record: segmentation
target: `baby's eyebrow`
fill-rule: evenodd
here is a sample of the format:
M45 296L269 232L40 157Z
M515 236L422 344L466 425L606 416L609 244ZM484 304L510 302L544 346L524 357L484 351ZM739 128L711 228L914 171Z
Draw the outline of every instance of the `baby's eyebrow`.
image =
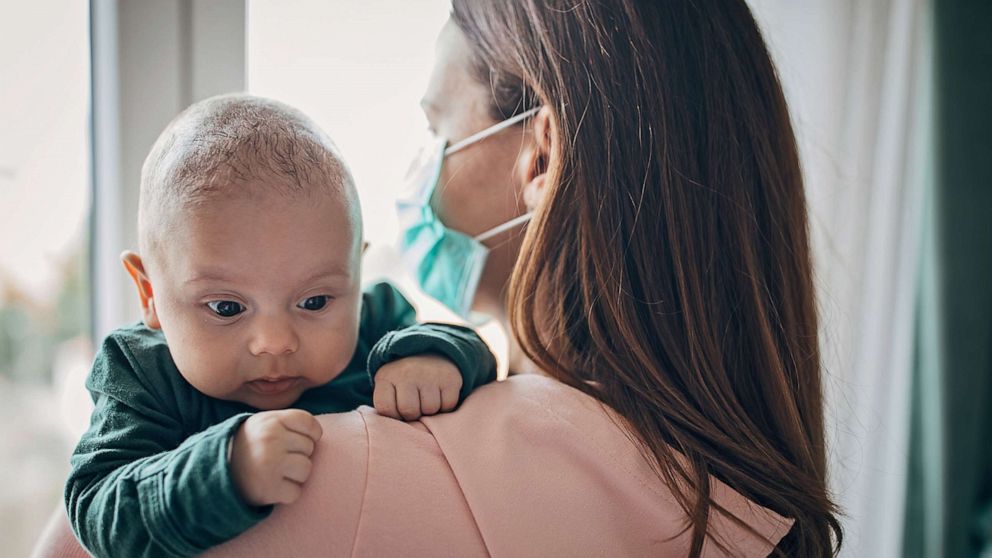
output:
M326 279L339 279L350 280L352 276L352 271L350 266L336 262L330 262L314 268L314 271L304 278L300 283L312 283L319 280ZM220 269L212 269L208 268L199 270L191 277L182 283L188 285L196 283L236 283L239 279L230 276Z
M222 274L215 272L203 272L185 281L185 284L190 284L200 282L225 282L229 279Z
M334 265L317 270L305 278L304 283L309 283L321 279L333 279L338 278L347 279L351 279L351 273L345 268ZM232 280L224 274L213 270L209 270L198 273L191 278L185 281L185 284L191 284L201 282L229 282Z
M344 278L349 279L351 275L348 270L335 266L328 269L322 269L315 272L307 278L304 282L307 283L315 281L319 279Z

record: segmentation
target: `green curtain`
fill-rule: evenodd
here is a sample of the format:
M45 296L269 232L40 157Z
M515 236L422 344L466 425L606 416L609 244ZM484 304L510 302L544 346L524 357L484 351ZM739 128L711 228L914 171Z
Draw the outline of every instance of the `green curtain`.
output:
M913 391L909 478L905 523L904 555L908 557L992 557L992 0L933 0L934 75L932 171L927 186L917 319L917 353Z

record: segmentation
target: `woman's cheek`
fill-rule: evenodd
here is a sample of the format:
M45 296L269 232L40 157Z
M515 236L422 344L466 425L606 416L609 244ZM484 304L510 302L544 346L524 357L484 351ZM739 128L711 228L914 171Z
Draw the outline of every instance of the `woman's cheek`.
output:
M472 203L465 184L471 183L473 179L471 167L466 166L463 162L446 162L442 170L435 206L439 217L445 225L456 230L464 230L464 225L471 222L473 216L469 214L476 205Z

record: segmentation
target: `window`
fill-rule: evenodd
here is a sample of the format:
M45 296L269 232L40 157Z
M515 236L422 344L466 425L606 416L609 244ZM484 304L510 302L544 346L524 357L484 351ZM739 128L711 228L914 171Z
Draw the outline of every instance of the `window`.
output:
M64 417L72 409L62 404L61 390L67 377L85 374L91 359L88 265L89 161L88 119L89 103L89 69L88 4L73 0L48 0L5 5L0 27L0 75L4 76L0 99L0 367L0 471L0 540L4 541L4 552L16 557L28 555L38 533L61 496L74 437L68 424L80 421Z

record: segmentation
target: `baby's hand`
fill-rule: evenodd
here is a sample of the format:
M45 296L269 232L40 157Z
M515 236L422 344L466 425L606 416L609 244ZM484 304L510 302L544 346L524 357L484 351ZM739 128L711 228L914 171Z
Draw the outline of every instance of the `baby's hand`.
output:
M246 502L255 506L293 502L300 496L303 484L311 473L311 458L316 442L322 437L322 429L318 421L308 412L297 409L285 409L256 413L242 423L232 440L231 469L235 485Z
M375 385L373 397L374 406L379 414L397 419L412 421L424 416L450 411L457 405L463 380L457 366L445 357L434 355L418 355L392 361L379 368L375 375Z

